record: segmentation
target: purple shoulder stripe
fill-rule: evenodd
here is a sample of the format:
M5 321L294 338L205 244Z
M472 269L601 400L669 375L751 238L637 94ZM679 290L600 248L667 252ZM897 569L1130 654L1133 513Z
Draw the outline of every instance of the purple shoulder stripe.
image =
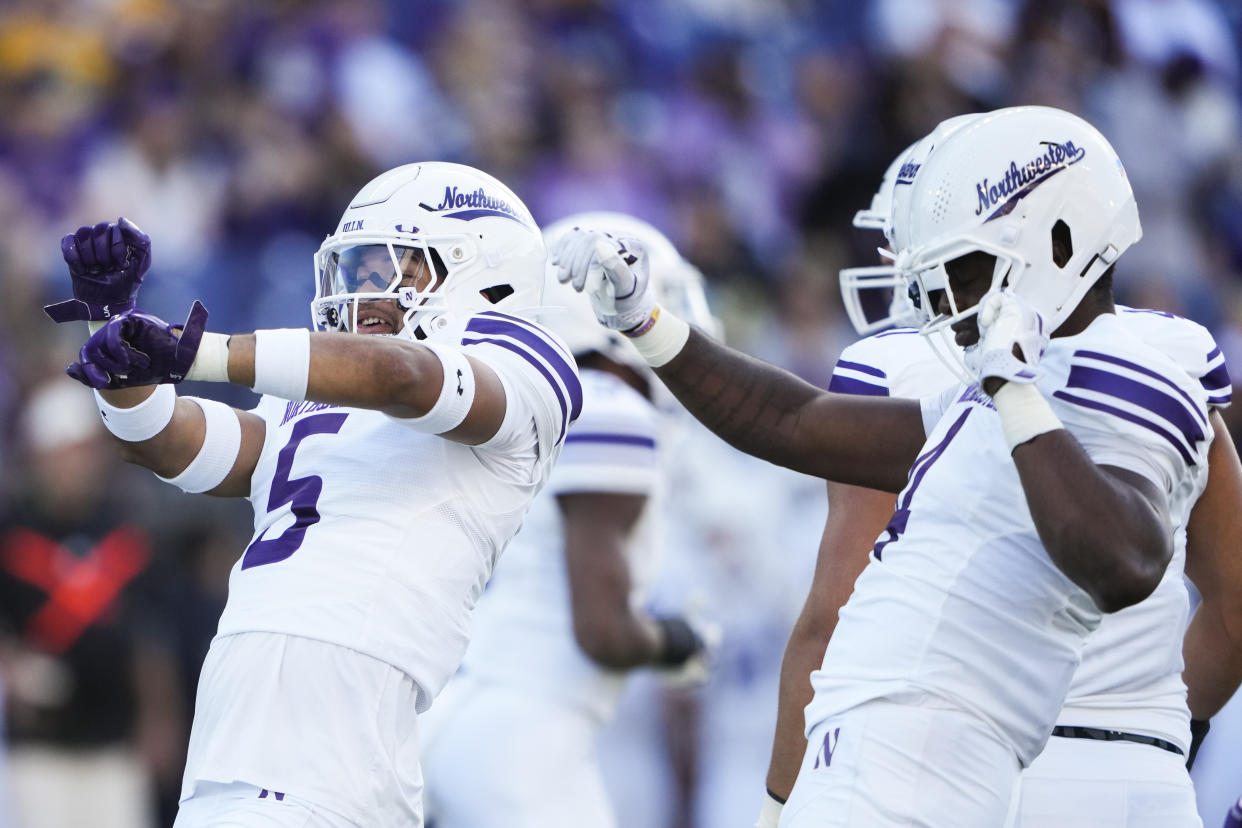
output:
M1165 438L1179 453L1185 462L1189 465L1196 465L1186 446L1174 434L1158 425L1131 413L1110 405L1069 394L1063 390L1054 391L1053 396L1064 401L1087 408L1104 412L1133 423L1149 430Z
M562 436L568 423L577 420L582 408L582 387L571 360L563 351L535 329L514 318L490 312L475 316L467 323L466 332L486 335L478 338L463 338L462 345L478 344L485 342L499 345L521 356L536 368L549 381L558 397L563 409L567 409L566 420L561 429ZM549 368L561 379L559 385L548 370Z
M861 363L841 359L836 362L836 369L843 369L855 371L880 378L886 378L886 374L882 369Z
M1189 446L1204 438L1202 413L1196 408L1189 408L1177 398L1163 391L1128 377L1105 370L1076 363L1071 369L1066 385L1066 389L1081 389L1094 392L1125 401L1163 420L1181 432Z
M876 385L857 379L834 374L830 379L828 390L832 392L865 396L889 396L889 390L886 386Z
M1197 405L1183 389L1166 377L1150 369L1136 363L1106 354L1090 351L1081 350L1074 353L1074 357L1083 357L1100 361L1126 368L1154 379L1166 385L1181 397L1200 420L1206 424L1206 420L1199 412ZM1075 364L1070 373L1077 368L1079 364Z
M657 444L655 439L651 437L640 435L609 433L585 432L577 432L571 431L566 438L565 443L590 443L620 445L650 449L655 449Z

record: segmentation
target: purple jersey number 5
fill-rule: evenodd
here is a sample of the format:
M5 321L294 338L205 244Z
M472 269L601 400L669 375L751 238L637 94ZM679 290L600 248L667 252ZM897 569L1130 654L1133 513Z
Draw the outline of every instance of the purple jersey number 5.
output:
M319 434L334 434L340 431L347 417L347 413L330 413L306 417L295 424L289 442L279 451L275 473L269 492L267 512L271 513L287 504L291 505L294 523L277 537L256 539L247 548L242 559L242 569L273 563L287 559L301 546L306 530L321 519L316 507L322 490L323 480L315 474L293 479L289 476L296 451L304 438Z

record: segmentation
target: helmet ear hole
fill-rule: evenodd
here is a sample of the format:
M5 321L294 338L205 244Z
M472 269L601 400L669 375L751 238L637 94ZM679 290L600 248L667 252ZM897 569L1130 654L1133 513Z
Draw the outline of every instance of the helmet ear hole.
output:
M1072 235L1069 227L1064 221L1059 219L1053 226L1051 231L1052 261L1060 268L1064 268L1073 255Z
M482 296L491 304L495 304L514 293L514 288L508 284L503 284L485 288L479 291Z

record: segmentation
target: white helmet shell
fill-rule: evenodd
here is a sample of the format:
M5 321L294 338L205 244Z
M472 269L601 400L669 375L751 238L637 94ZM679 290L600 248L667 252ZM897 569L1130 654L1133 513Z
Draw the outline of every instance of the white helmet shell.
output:
M845 310L857 333L865 337L888 328L916 325L926 320L911 298L909 284L897 267L891 264L849 268L839 271L839 278ZM936 126L931 133L907 147L889 165L869 207L856 213L853 222L856 228L882 230L890 249L878 251L895 263L896 255L893 251L901 249L895 239L894 211L907 205L909 191L916 175L934 147L942 142L950 135L981 116L976 112L946 119ZM875 299L874 291L884 291Z
M442 161L403 165L377 176L359 191L345 211L335 232L326 238L315 257L316 294L311 307L314 326L334 330L355 330L360 302L396 299L406 311L405 330L425 329L437 317L459 317L498 307L512 313L541 305L546 252L541 235L527 208L512 191L492 176L471 167ZM402 285L403 266L411 262L413 250L443 278L413 287Z
M930 292L947 288L945 263L979 250L997 257L991 287L1007 286L1038 310L1050 330L1056 331L1100 277L1142 234L1135 200L1122 163L1108 141L1085 120L1063 110L1031 106L997 110L974 120L934 147L914 177L906 204L895 198L894 231L899 247L898 264L917 284L922 306L931 314ZM926 329L944 328L976 312L976 308L958 308L949 295L951 313L931 320ZM1058 264L1053 257L1053 234L1069 242L1069 259Z

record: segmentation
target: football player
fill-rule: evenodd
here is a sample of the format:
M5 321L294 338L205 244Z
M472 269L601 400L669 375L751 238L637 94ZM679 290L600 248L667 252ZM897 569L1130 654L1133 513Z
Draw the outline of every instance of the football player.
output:
M1128 333L1116 320L1107 271L1141 234L1134 197L1116 154L1096 129L1069 113L1042 107L1017 107L980 116L937 145L904 188L905 213L895 209L899 265L919 284L919 302L940 312L927 332L951 334L964 355L954 366L972 382L921 402L823 391L699 335L656 303L649 290L641 251L583 231L552 250L561 278L589 291L599 316L628 335L675 396L708 427L737 447L779 464L834 481L898 492L897 509L845 606L813 685L807 752L780 824L788 826L893 825L994 826L1004 824L1019 771L1039 753L1054 727L1085 640L1105 615L1140 602L1158 588L1173 552L1173 518L1192 491L1212 438L1205 391L1170 359ZM1067 232L1072 242L1059 250L1052 243Z
M614 713L629 669L654 666L682 681L706 678L706 663L718 633L711 626L687 617L652 617L640 608L660 543L659 511L677 425L678 410L627 339L597 324L587 298L558 283L550 271L543 301L552 307L540 319L566 342L580 366L583 389L583 414L570 432L558 464L475 612L473 637L462 666L427 722L425 758L429 817L438 828L502 825L518 828L605 828L616 824L594 750L599 733ZM590 227L640 239L652 260L652 282L662 302L709 331L713 328L699 274L655 227L621 213L586 213L563 219L543 231L549 244L575 227Z
M1166 313L1118 307L1119 320L1134 333L1175 358L1187 373L1199 379L1208 395L1215 440L1210 450L1210 481L1189 519L1196 539L1190 558L1185 558L1187 519L1180 515L1173 560L1155 593L1139 604L1108 617L1088 641L1052 740L1023 776L1016 824L1027 827L1066 825L1079 818L1093 825L1196 825L1194 793L1183 764L1192 747L1191 730L1204 730L1186 708L1177 637L1169 631L1184 629L1188 602L1181 576L1183 560L1204 585L1204 601L1187 634L1185 650L1194 714L1206 721L1237 687L1242 648L1229 636L1242 610L1226 585L1242 578L1232 547L1242 528L1242 470L1218 410L1229 404L1230 384L1224 359L1210 334L1198 324ZM875 537L881 534L895 503L889 494L829 483L831 509L822 542L816 578L786 651L776 735L767 783L769 794L758 825L776 826L781 802L789 794L804 747L800 712L811 696L808 674L818 666L822 651ZM842 291L853 322L860 333L890 328L848 347L836 366L830 389L867 395L918 397L956 382L915 329L901 326L916 318L890 268L859 268L841 272ZM869 211L860 211L855 226L878 227L892 243L888 215L894 175L886 175ZM899 155L891 170L912 168L957 119L949 119L927 139ZM866 290L892 290L878 302L864 298ZM888 313L863 315L866 307L887 309Z
M97 404L124 456L187 491L249 498L255 509L255 534L231 572L227 605L202 669L176 826L245 825L352 826L422 825L418 719L459 664L469 636L469 614L500 554L546 479L583 401L576 366L564 343L520 313L540 305L546 255L539 229L520 200L497 179L456 163L424 163L396 167L362 187L316 256L315 326L326 330L264 330L228 337L203 331L206 313L197 302L183 328L134 309L135 295L149 262L149 240L127 221L82 228L62 242L76 298L48 309L54 319L102 321L67 372L97 392ZM175 393L171 386L185 378L241 384L263 395L251 412Z

